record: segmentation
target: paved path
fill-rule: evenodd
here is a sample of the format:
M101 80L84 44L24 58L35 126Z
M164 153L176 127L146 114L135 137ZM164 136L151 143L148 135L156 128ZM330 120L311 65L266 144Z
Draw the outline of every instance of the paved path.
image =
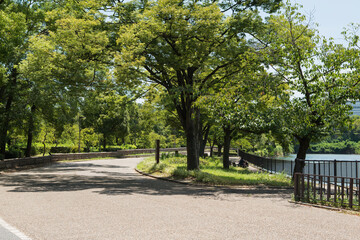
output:
M288 190L261 190L241 188L220 188L188 186L141 176L132 169L140 159L111 159L72 163L61 163L46 167L14 173L0 174L0 218L33 239L57 240L74 239L157 239L320 239L360 239L360 217L306 206L295 205L288 202L290 196Z

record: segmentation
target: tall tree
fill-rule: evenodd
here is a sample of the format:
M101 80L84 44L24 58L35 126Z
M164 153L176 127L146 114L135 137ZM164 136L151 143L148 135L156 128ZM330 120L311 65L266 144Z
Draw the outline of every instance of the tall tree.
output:
M119 50L116 60L118 64L117 71L119 79L144 79L160 85L166 89L168 96L173 102L186 136L187 150L187 170L198 169L199 165L198 155L197 110L194 104L203 93L215 83L236 73L243 68L246 60L247 45L244 33L253 31L259 19L257 13L250 8L274 6L276 1L246 1L234 2L233 6L228 2L224 3L201 1L162 0L158 1L145 3L142 8L134 13L128 23L120 27L118 42ZM236 13L228 17L222 12L231 9ZM134 2L128 4L138 4Z
M347 48L319 36L316 30L312 29L310 23L305 16L300 14L297 7L287 4L281 15L271 16L268 20L269 28L266 34L266 39L270 46L266 53L271 61L269 65L283 80L289 88L289 97L283 99L282 107L278 111L278 120L282 119L281 127L286 129L287 133L295 137L300 145L296 159L305 159L307 150L311 142L331 133L336 127L344 125L349 119L350 106L346 104L348 100L358 99L358 87L360 80L358 76L359 58L358 52L351 48ZM302 172L305 163L301 161L296 161L294 172Z
M276 104L275 100L277 97L276 92L281 90L277 83L278 79L269 74L263 69L258 61L253 60L246 70L232 77L221 84L217 84L216 87L200 100L209 110L214 120L223 132L222 144L224 148L223 153L223 167L228 169L230 165L229 156L230 144L233 137L239 133L262 133L274 128L274 124L267 115L268 109Z
M42 23L44 29L33 36L29 37L27 56L19 65L19 75L24 81L28 83L27 102L31 109L28 119L28 141L26 155L29 156L31 147L33 131L35 126L33 120L35 114L39 114L48 121L53 122L58 120L53 117L56 110L63 109L67 105L71 105L68 100L74 102L81 97L85 91L101 84L107 77L108 68L101 61L107 61L105 50L108 40L106 33L102 30L101 25L103 20L102 16L97 10L97 5L91 1L87 2L81 1L70 1L64 2L60 1L56 3L49 2L43 10L45 16Z
M17 66L26 55L27 45L27 39L32 32L31 30L33 26L32 18L29 13L32 10L25 3L16 3L11 1L7 1L1 4L0 9L0 70L1 74L0 79L0 155L5 155L6 144L8 137L8 132L11 127L11 122L13 114L13 107L18 97L17 93L21 87L19 83Z

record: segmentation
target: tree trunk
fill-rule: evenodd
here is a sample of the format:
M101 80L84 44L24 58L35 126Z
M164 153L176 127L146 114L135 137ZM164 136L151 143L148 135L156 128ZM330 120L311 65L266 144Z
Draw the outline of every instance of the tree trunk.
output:
M217 148L218 152L217 154L220 158L221 154L223 145L220 143L218 143L217 146L218 150Z
M103 147L104 151L105 151L107 143L106 141L106 137L104 135L103 140Z
M0 136L0 155L1 153L4 157L5 155L6 147L7 135L9 126L10 118L10 114L12 102L13 99L12 96L10 96L7 101L6 105L5 110L3 121L1 125Z
M310 137L305 137L303 138L297 138L297 139L299 143L299 149L295 160L294 173L303 173L304 165L305 167L305 162L301 160L305 160L306 156L306 153L310 145L310 141L311 141Z
M34 125L34 116L36 108L34 104L33 104L31 108L31 111L29 119L28 132L27 145L25 153L25 157L30 157L31 155L31 150L33 137Z
M44 130L46 131L45 134L43 141L43 156L45 156L46 150L46 143L47 133L48 135L47 129Z
M185 131L186 135L187 151L187 170L195 170L199 169L199 159L198 150L199 150L197 142L198 142L197 135L198 137L196 130L194 120L191 115L191 111L187 111L186 114L186 120Z
M10 79L12 79L10 83L8 97L6 101L5 109L4 113L4 117L0 127L1 127L0 134L0 154L4 155L5 157L6 146L7 136L9 128L10 116L14 93L14 89L16 85L17 81L17 76L18 74L16 68L13 68L12 73L11 71Z
M209 124L205 124L207 125L202 129L201 128L202 135L201 133L202 138L201 136L199 155L202 157L206 156L205 155L205 150L208 137L210 129L210 125Z
M199 167L200 164L199 159L201 155L201 151L202 133L202 124L200 110L198 107L194 108L194 131L196 142L196 151L197 157L196 155L197 166Z
M227 126L223 128L224 132L224 142L223 159L223 168L225 169L229 169L230 164L229 157L230 145L231 139L231 135L232 131L230 127L228 126Z

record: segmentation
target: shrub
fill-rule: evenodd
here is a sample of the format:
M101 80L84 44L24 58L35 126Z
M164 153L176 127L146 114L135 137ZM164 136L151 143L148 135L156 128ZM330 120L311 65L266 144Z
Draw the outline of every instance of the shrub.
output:
M24 154L20 147L16 146L11 146L8 151L5 152L5 158L19 158L23 157Z

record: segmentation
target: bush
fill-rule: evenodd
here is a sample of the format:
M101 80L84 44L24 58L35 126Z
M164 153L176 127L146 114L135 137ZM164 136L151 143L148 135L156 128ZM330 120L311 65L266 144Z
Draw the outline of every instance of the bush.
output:
M133 144L124 144L120 146L121 151L122 150L131 149L137 149L137 146Z
M11 146L8 151L5 152L5 158L19 158L23 157L24 154L20 147L16 146Z

